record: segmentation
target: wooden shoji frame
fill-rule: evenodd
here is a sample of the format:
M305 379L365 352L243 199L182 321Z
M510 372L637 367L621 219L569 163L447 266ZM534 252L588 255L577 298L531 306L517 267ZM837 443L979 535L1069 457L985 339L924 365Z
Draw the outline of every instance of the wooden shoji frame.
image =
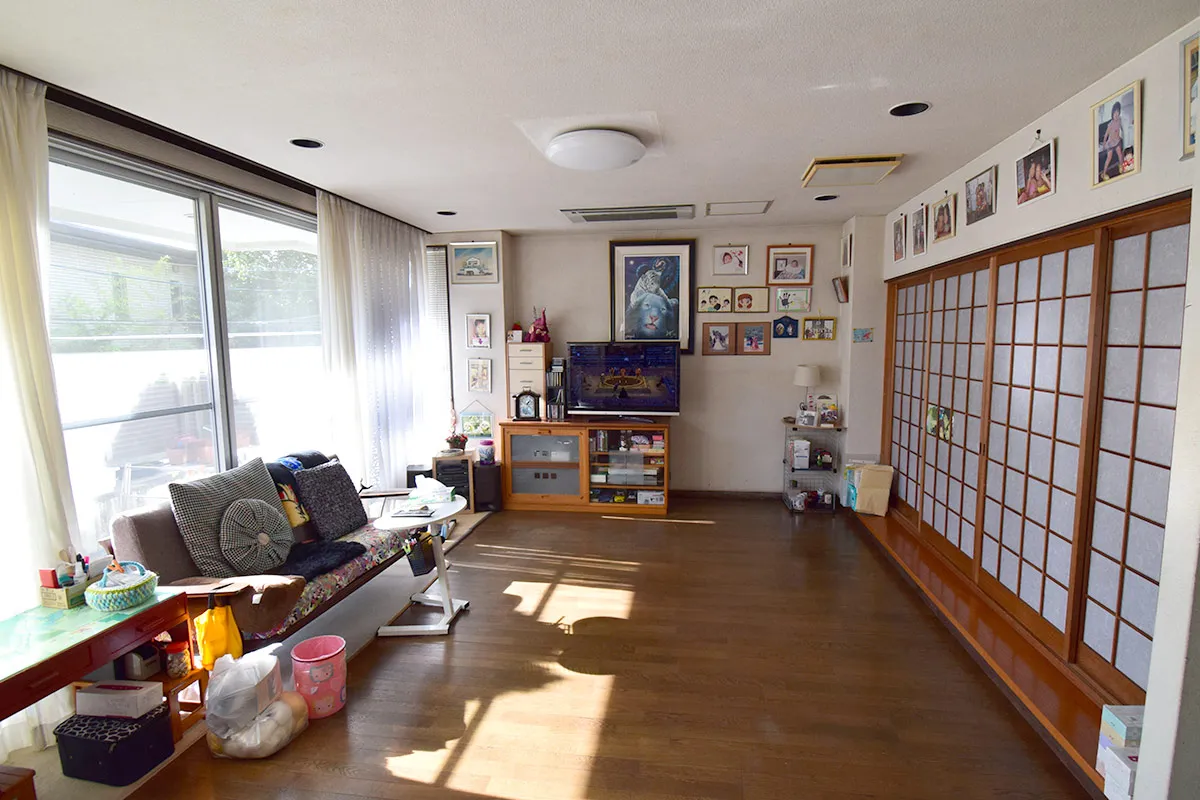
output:
M893 513L918 534L919 539L969 577L987 603L1004 611L1023 635L1060 661L1065 676L1104 702L1143 703L1144 692L1104 659L1080 644L1087 588L1099 434L1099 422L1112 238L1168 228L1190 219L1190 200L1175 200L1152 205L1010 247L891 282L888 297L888 350L884 384L888 407L881 433L881 457L884 463L893 463L894 427L897 423L911 424L911 409L903 420L897 413L897 371L898 315L905 312L904 290L925 286L924 342L914 342L914 353L922 343L921 391L907 396L920 398L920 446L915 449L918 460L915 471L917 508L902 500L895 501ZM980 453L982 465L988 464L994 374L996 294L999 266L1037 259L1043 256L1064 253L1064 277L1070 251L1091 244L1093 259L1084 390L1082 397L1082 416L1077 469L1071 559L1064 631L1058 630L999 581L981 569L984 511L987 487L986 468L981 466L975 530L977 539L972 558L957 552L922 519L920 508L926 464L924 416L928 391L931 286L939 279L978 269L982 262L990 263L991 282ZM1062 394L1056 385L1054 436L1057 432L1058 397Z

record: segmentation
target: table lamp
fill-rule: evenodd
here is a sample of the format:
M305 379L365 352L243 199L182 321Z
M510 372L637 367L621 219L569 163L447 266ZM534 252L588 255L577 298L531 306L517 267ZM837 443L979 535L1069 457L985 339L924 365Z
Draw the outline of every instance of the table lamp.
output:
M800 365L795 367L793 382L794 386L801 386L806 388L800 404L797 409L796 418L799 421L801 411L808 410L808 399L811 387L815 386L820 384L820 370L818 366L806 365Z

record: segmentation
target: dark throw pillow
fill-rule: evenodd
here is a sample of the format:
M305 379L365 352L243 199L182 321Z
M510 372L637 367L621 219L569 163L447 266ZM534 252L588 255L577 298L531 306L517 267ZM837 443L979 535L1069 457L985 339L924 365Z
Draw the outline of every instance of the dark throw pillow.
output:
M285 563L294 541L291 528L283 514L264 501L255 499L235 500L226 510L221 520L220 535L221 551L227 561L243 575L263 574Z
M310 516L307 510L299 500L295 479L295 472L303 467L298 462L286 456L287 461L268 462L266 466L274 482L287 519L292 529L295 541L300 542L311 541L318 538ZM295 463L294 467L288 465Z
M356 487L345 468L335 460L310 469L301 470L295 473L300 499L306 508L322 539L329 540L338 538L367 524L367 516Z
M194 563L204 576L216 578L233 577L239 573L228 561L220 549L221 522L226 510L234 501L242 499L261 499L283 516L284 512L278 496L275 484L261 459L257 458L252 461L228 471L187 483L171 483L168 487L172 508L186 547Z

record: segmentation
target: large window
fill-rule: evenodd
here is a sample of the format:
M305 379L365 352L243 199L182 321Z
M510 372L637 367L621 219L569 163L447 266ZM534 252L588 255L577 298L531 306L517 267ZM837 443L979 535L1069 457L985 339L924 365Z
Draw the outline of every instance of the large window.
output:
M315 219L220 193L188 182L56 149L50 169L50 261L46 276L48 319L58 401L64 429L72 487L85 543L107 536L112 517L128 509L167 498L167 483L195 478L258 455L273 458L295 448L325 447L320 395L303 387L320 360Z

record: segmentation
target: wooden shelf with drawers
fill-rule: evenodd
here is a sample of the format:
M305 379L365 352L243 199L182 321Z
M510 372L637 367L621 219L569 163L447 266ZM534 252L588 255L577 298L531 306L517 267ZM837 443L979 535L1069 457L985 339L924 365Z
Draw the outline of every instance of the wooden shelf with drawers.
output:
M501 421L504 505L505 509L574 511L628 515L666 516L668 508L669 492L669 423L589 422L531 422Z
M546 373L549 368L551 353L551 343L534 342L520 343L511 342L506 344L506 371L508 406L508 415L513 414L512 399L520 392L528 390L535 392L541 397L541 409L544 414L546 398Z

